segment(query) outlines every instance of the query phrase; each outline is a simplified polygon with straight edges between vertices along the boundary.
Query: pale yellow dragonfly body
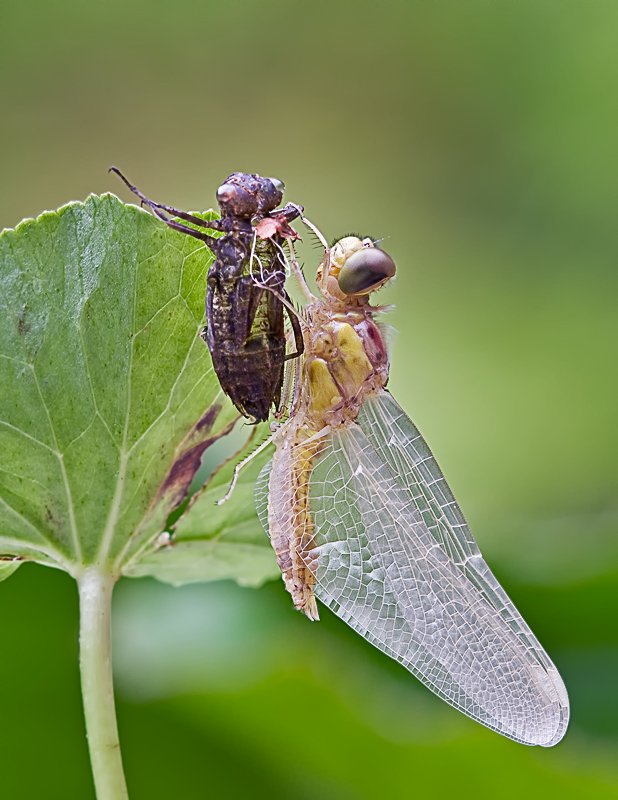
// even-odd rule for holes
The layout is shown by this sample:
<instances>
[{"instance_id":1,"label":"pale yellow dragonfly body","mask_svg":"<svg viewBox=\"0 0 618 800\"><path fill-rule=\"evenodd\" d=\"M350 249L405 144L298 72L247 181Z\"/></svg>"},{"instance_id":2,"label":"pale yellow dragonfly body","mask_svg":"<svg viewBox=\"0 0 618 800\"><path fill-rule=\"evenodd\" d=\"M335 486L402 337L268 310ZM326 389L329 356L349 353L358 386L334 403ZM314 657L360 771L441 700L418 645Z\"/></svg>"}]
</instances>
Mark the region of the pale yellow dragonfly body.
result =
<instances>
[{"instance_id":1,"label":"pale yellow dragonfly body","mask_svg":"<svg viewBox=\"0 0 618 800\"><path fill-rule=\"evenodd\" d=\"M328 249L318 271L318 286L324 299L312 297L303 311L305 352L302 358L301 392L291 417L273 435L277 452L259 477L256 487L257 512L270 536L286 586L296 607L312 619L318 619L317 598L380 650L399 661L435 693L472 718L518 742L548 746L558 743L567 729L569 710L567 692L555 666L485 563L447 483L422 436L385 387L389 368L387 349L368 295L394 275L394 263L371 240L347 237Z\"/></svg>"}]
</instances>

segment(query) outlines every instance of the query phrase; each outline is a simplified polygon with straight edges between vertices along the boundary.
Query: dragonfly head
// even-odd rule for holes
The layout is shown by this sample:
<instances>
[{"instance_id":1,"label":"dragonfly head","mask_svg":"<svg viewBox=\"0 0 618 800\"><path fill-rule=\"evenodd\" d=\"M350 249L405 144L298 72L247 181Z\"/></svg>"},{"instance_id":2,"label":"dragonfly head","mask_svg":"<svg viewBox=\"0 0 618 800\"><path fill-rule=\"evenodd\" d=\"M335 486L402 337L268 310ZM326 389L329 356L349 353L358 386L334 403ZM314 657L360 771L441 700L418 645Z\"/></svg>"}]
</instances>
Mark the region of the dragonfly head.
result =
<instances>
[{"instance_id":1,"label":"dragonfly head","mask_svg":"<svg viewBox=\"0 0 618 800\"><path fill-rule=\"evenodd\" d=\"M396 268L393 260L387 253L376 247L372 239L368 238L361 239L355 236L348 236L337 241L327 254L318 271L318 285L325 296L330 295L342 300L352 297L360 297L368 295L382 286L395 275Z\"/></svg>"}]
</instances>

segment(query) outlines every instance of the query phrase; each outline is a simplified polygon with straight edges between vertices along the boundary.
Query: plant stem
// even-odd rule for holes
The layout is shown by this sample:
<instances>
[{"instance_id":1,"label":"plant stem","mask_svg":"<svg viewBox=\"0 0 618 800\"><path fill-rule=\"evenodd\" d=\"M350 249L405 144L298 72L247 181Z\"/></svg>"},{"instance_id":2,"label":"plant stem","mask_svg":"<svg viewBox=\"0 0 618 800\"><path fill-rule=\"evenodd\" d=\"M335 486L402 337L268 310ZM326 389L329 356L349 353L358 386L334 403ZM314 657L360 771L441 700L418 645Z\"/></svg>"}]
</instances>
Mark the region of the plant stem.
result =
<instances>
[{"instance_id":1,"label":"plant stem","mask_svg":"<svg viewBox=\"0 0 618 800\"><path fill-rule=\"evenodd\" d=\"M111 600L115 577L89 567L78 579L80 602L80 670L87 735L97 800L129 800L123 771L117 726L114 700L111 655Z\"/></svg>"}]
</instances>

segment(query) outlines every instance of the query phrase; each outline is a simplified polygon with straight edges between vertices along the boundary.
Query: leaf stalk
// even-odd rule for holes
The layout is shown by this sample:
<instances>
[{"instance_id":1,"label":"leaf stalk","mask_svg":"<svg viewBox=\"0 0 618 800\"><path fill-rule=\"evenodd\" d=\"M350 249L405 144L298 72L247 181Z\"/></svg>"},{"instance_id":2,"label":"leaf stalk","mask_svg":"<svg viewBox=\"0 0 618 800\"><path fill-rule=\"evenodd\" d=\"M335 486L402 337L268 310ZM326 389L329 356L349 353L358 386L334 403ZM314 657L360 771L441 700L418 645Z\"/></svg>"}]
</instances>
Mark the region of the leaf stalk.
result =
<instances>
[{"instance_id":1,"label":"leaf stalk","mask_svg":"<svg viewBox=\"0 0 618 800\"><path fill-rule=\"evenodd\" d=\"M80 670L87 735L97 800L129 800L122 764L116 717L113 688L111 653L111 599L116 577L95 568L87 568L78 579L80 606Z\"/></svg>"}]
</instances>

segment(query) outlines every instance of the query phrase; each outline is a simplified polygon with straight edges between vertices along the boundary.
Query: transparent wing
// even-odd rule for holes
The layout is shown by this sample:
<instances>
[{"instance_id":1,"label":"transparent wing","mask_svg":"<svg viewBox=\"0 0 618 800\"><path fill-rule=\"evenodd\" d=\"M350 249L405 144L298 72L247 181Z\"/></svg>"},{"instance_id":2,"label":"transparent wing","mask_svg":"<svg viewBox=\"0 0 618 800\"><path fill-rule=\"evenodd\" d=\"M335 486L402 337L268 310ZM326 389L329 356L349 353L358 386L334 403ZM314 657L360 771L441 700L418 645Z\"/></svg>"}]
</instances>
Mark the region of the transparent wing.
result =
<instances>
[{"instance_id":1,"label":"transparent wing","mask_svg":"<svg viewBox=\"0 0 618 800\"><path fill-rule=\"evenodd\" d=\"M555 667L486 564L457 503L430 449L415 425L389 393L385 391L363 402L357 422L380 457L388 466L395 480L404 491L445 553L481 593L487 602L496 609L525 645L534 651L541 665L550 672Z\"/></svg>"},{"instance_id":2,"label":"transparent wing","mask_svg":"<svg viewBox=\"0 0 618 800\"><path fill-rule=\"evenodd\" d=\"M312 472L310 498L316 536L310 558L316 573L316 596L366 639L404 665L439 696L474 719L518 742L551 746L563 737L568 721L568 700L564 686L553 664L485 564L424 440L387 392L364 403L358 423L334 433Z\"/></svg>"}]
</instances>

